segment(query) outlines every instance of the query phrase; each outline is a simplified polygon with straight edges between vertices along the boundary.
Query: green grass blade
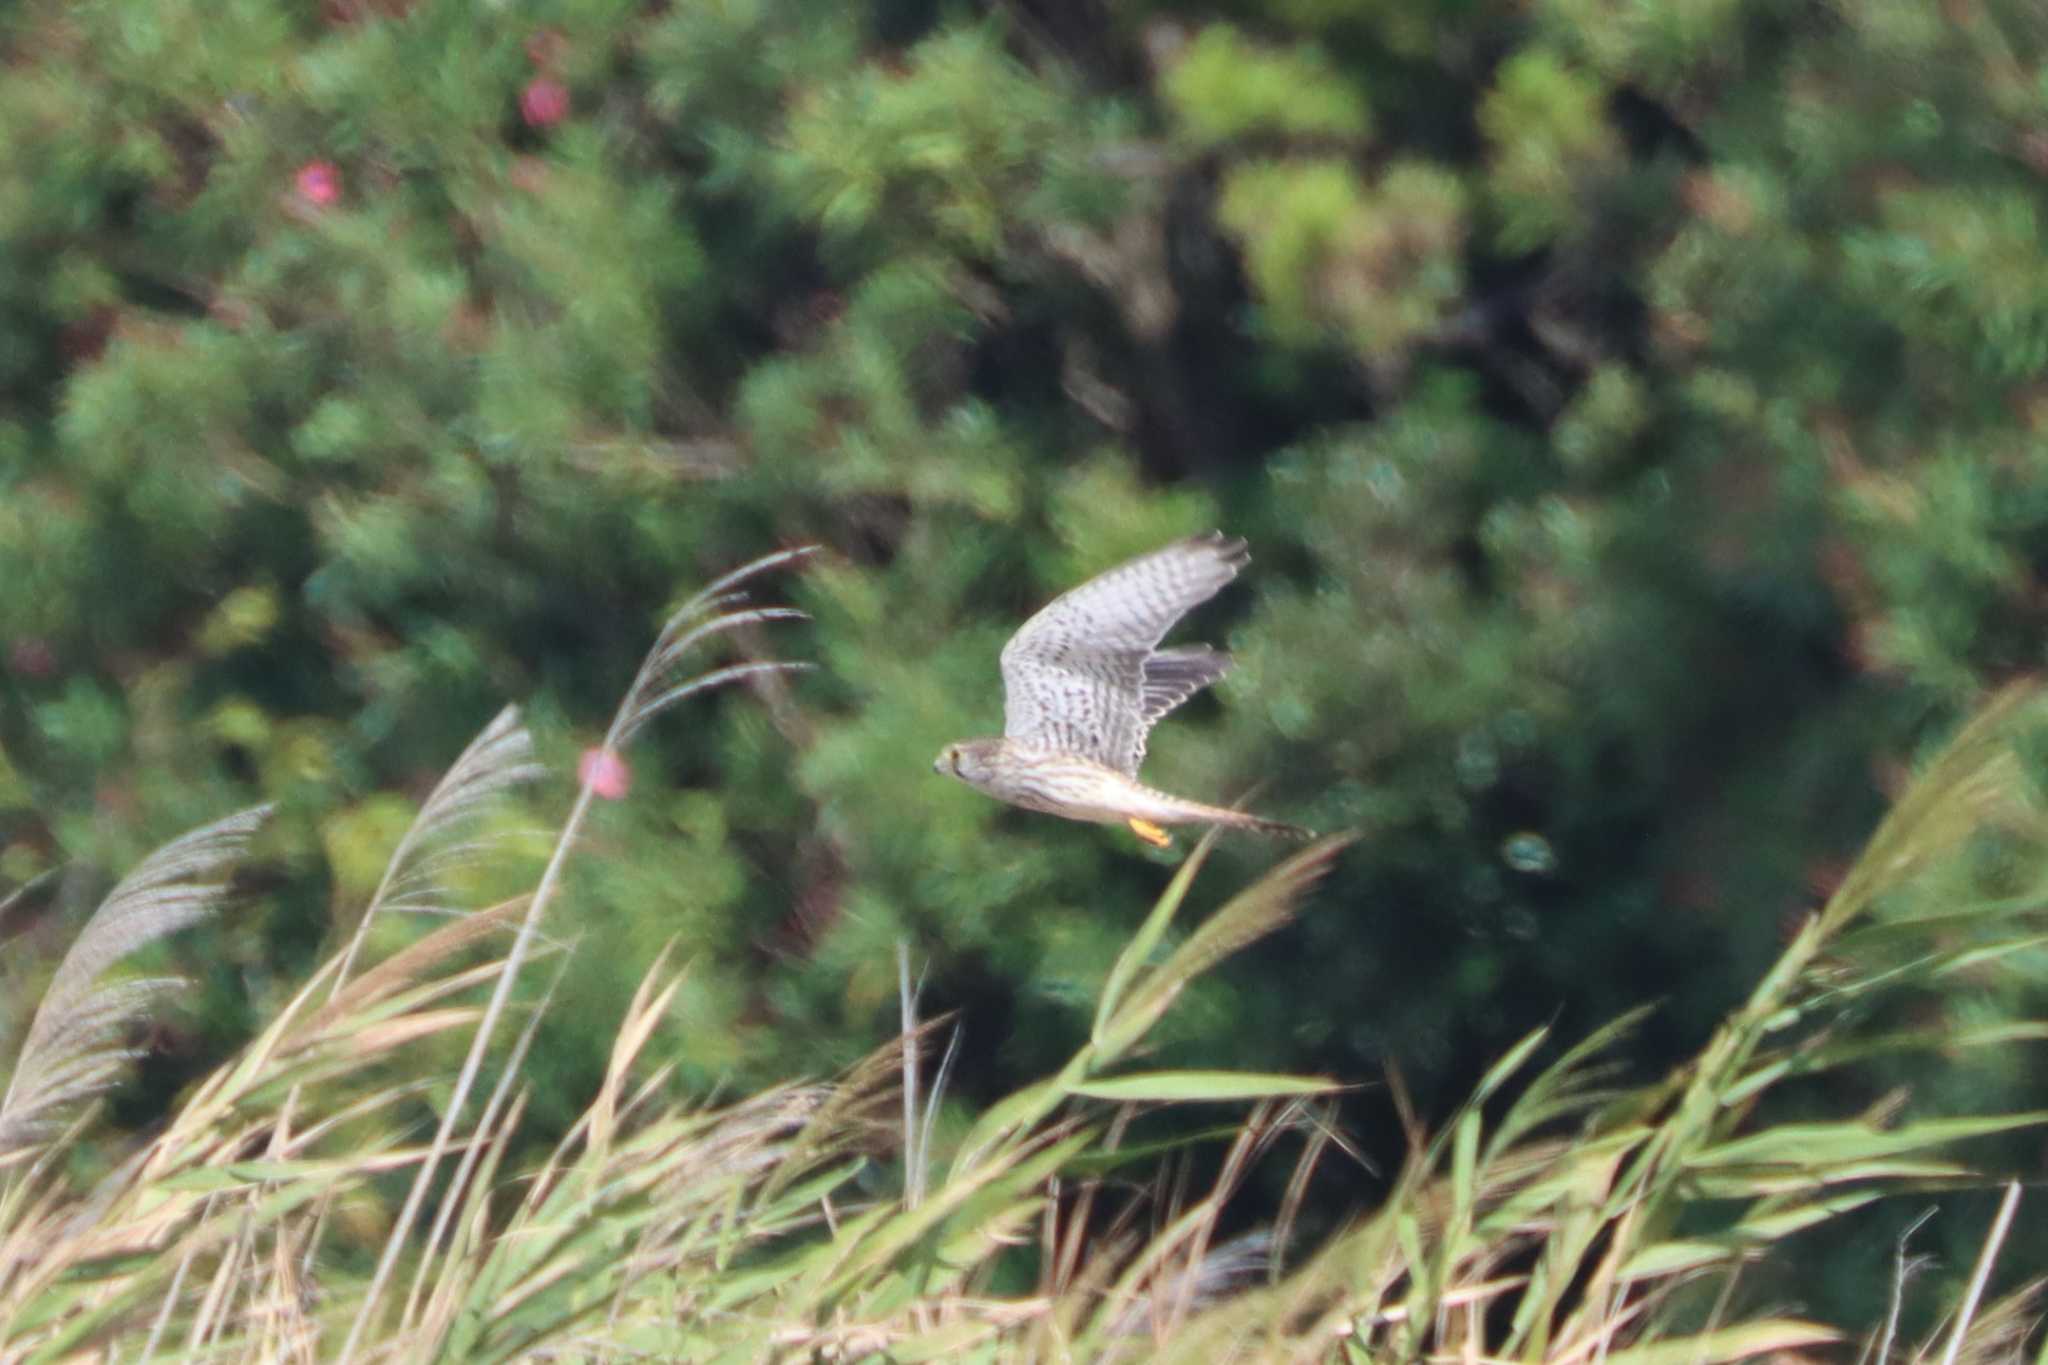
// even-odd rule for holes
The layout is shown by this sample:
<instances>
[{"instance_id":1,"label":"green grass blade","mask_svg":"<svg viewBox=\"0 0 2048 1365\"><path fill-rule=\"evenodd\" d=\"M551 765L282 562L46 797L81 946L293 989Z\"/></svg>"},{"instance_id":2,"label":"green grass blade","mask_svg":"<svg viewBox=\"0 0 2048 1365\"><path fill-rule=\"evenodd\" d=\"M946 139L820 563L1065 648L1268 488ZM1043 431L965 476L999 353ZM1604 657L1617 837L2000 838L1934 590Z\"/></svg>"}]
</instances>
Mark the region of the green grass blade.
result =
<instances>
[{"instance_id":1,"label":"green grass blade","mask_svg":"<svg viewBox=\"0 0 2048 1365\"><path fill-rule=\"evenodd\" d=\"M1325 1078L1263 1073L1189 1070L1148 1073L1083 1082L1069 1087L1067 1094L1115 1102L1204 1102L1235 1101L1328 1094L1342 1088L1338 1083Z\"/></svg>"},{"instance_id":2,"label":"green grass blade","mask_svg":"<svg viewBox=\"0 0 2048 1365\"><path fill-rule=\"evenodd\" d=\"M1141 972L1171 923L1195 878L1207 860L1219 836L1220 827L1211 827L1180 866L1137 933L1119 954L1104 985L1091 1031L1091 1039L1101 1048L1106 1030L1126 992Z\"/></svg>"}]
</instances>

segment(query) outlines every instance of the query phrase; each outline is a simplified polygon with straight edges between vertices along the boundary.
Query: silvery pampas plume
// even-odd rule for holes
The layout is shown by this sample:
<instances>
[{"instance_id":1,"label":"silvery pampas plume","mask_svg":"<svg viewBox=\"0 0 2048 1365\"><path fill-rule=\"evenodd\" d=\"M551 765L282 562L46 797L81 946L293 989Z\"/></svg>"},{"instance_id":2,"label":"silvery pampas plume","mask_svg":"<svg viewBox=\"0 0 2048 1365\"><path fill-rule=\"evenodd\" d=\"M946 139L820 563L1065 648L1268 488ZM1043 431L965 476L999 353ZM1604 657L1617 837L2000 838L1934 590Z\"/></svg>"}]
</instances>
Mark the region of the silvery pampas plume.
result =
<instances>
[{"instance_id":1,"label":"silvery pampas plume","mask_svg":"<svg viewBox=\"0 0 2048 1365\"><path fill-rule=\"evenodd\" d=\"M228 868L269 813L267 805L240 812L185 835L156 850L119 883L95 911L56 970L29 1027L0 1108L0 1160L56 1130L69 1108L109 1088L132 1053L122 1038L155 998L184 981L176 977L127 978L104 983L99 980L109 969L138 950L211 914L225 890Z\"/></svg>"}]
</instances>

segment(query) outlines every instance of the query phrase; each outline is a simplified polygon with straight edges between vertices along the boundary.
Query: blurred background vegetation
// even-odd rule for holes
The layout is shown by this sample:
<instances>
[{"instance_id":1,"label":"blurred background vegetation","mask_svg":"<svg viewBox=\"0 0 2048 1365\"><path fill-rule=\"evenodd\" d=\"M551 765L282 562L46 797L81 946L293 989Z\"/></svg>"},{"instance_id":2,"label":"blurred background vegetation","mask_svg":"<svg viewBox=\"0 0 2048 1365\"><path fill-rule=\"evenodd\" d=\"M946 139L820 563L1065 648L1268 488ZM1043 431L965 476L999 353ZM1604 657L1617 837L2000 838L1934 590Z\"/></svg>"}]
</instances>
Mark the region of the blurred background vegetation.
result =
<instances>
[{"instance_id":1,"label":"blurred background vegetation","mask_svg":"<svg viewBox=\"0 0 2048 1365\"><path fill-rule=\"evenodd\" d=\"M964 1009L953 1122L1075 1051L1096 989L1176 861L1118 834L1005 810L930 774L940 744L1000 725L995 653L1022 616L1079 578L1174 536L1219 525L1252 541L1254 568L1187 632L1234 648L1239 670L1157 736L1147 774L1168 788L1227 799L1257 783L1275 815L1362 833L1298 924L1195 988L1163 1027L1169 1061L1403 1080L1424 1115L1441 1114L1509 1042L1547 1021L1568 1041L1648 999L1664 1002L1633 1046L1644 1075L1701 1043L1867 836L1900 771L1992 684L2042 663L2048 553L2048 13L2030 0L1275 0L1275 4L897 0L532 0L487 7L448 0L24 0L0 17L0 891L69 868L0 930L56 946L117 869L171 834L258 799L279 804L242 910L183 946L201 986L151 1039L133 1124L239 1043L350 929L418 800L502 703L521 702L559 779L533 799L551 819L668 607L716 573L781 544L828 547L786 590L816 623L741 641L821 668L678 716L632 751L633 793L600 811L555 933L580 943L533 1057L536 1122L566 1124L596 1089L617 1007L671 936L693 962L667 1043L699 1091L845 1065L895 1028L897 941L928 965L926 1010ZM1969 1075L1973 1107L2048 1108L2048 1086L2012 1064ZM1884 1238L1841 1255L1838 1293L1877 1294L1892 1250ZM530 882L539 842L475 873L478 902ZM1942 1005L2004 1018L2038 972ZM7 951L10 1010L26 1015L40 957ZM1367 1151L1397 1152L1399 1128L1359 1099ZM1234 840L1226 888L1273 857ZM1963 1085L1942 1058L1898 1083Z\"/></svg>"}]
</instances>

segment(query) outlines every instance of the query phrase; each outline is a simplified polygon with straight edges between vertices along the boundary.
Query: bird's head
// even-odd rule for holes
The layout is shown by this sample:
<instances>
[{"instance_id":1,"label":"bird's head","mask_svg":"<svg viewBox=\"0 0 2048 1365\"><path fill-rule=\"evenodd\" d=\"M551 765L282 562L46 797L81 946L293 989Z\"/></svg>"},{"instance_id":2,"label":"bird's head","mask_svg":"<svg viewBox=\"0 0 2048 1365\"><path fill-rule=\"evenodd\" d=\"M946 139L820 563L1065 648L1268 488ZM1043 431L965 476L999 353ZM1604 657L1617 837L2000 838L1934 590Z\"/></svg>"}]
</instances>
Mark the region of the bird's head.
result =
<instances>
[{"instance_id":1,"label":"bird's head","mask_svg":"<svg viewBox=\"0 0 2048 1365\"><path fill-rule=\"evenodd\" d=\"M995 752L1004 741L1000 739L974 739L949 744L940 753L933 765L935 772L954 777L971 785L981 786L991 779L995 771Z\"/></svg>"}]
</instances>

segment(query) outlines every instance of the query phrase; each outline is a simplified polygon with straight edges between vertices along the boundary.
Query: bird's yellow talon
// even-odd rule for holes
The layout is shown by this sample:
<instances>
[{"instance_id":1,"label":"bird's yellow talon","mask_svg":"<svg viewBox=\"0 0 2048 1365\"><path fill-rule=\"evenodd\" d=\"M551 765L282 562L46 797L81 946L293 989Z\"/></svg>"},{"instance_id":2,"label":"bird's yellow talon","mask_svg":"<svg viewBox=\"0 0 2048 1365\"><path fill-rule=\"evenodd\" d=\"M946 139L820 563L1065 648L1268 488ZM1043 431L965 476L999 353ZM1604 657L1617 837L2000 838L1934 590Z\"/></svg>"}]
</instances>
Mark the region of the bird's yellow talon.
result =
<instances>
[{"instance_id":1,"label":"bird's yellow talon","mask_svg":"<svg viewBox=\"0 0 2048 1365\"><path fill-rule=\"evenodd\" d=\"M1133 834L1145 842L1161 849L1171 847L1172 837L1164 828L1152 822L1136 818L1130 818L1127 823Z\"/></svg>"}]
</instances>

